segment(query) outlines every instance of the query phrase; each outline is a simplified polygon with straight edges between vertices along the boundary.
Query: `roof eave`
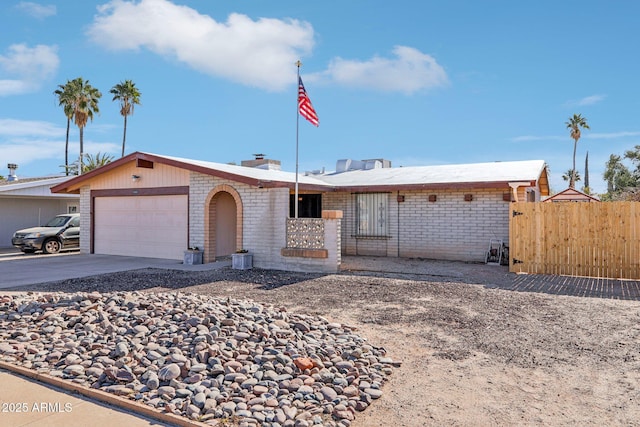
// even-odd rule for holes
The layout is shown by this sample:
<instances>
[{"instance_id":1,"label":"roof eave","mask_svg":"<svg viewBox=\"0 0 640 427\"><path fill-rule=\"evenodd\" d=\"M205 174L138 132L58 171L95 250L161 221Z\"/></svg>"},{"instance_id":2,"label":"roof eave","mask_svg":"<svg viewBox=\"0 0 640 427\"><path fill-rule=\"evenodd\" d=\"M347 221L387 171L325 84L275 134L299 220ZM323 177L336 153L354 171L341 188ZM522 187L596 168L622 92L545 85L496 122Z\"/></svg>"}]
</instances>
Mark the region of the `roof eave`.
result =
<instances>
[{"instance_id":1,"label":"roof eave","mask_svg":"<svg viewBox=\"0 0 640 427\"><path fill-rule=\"evenodd\" d=\"M482 189L497 189L510 190L509 181L494 181L490 182L465 182L443 183L422 183L400 184L359 185L336 186L334 191L357 192L393 191L427 190L432 190L436 191L449 190ZM529 183L535 186L535 180Z\"/></svg>"},{"instance_id":2,"label":"roof eave","mask_svg":"<svg viewBox=\"0 0 640 427\"><path fill-rule=\"evenodd\" d=\"M89 180L97 175L114 169L129 162L139 159L154 162L203 174L246 184L252 186L266 188L294 188L295 183L283 181L266 180L214 169L178 160L141 152L135 152L112 162L106 165L83 174L51 188L51 191L55 193L78 193L82 183ZM299 189L308 190L331 191L333 187L316 184L299 183Z\"/></svg>"}]
</instances>

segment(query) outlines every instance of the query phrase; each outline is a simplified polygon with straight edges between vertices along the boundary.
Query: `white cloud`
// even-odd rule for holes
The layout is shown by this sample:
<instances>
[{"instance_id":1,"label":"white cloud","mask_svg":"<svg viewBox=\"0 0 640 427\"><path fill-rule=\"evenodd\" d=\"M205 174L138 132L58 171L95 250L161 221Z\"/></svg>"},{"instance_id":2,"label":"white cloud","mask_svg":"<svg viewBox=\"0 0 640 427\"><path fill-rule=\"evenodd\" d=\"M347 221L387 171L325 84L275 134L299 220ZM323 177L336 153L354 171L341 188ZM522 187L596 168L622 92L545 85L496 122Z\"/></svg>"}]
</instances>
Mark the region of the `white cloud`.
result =
<instances>
[{"instance_id":1,"label":"white cloud","mask_svg":"<svg viewBox=\"0 0 640 427\"><path fill-rule=\"evenodd\" d=\"M66 129L48 122L40 121L33 121L10 119L0 119L0 137L5 136L28 136L51 137L65 136Z\"/></svg>"},{"instance_id":2,"label":"white cloud","mask_svg":"<svg viewBox=\"0 0 640 427\"><path fill-rule=\"evenodd\" d=\"M89 37L96 43L113 50L129 50L146 49L157 54L180 61L201 72L214 76L218 76L243 84L274 91L282 90L295 81L295 62L302 56L310 52L313 46L313 28L309 23L292 19L272 19L262 18L255 21L245 15L231 13L225 22L218 22L209 16L201 14L189 7L176 5L166 0L143 0L136 2L113 0L98 8L98 14L88 30Z\"/></svg>"},{"instance_id":3,"label":"white cloud","mask_svg":"<svg viewBox=\"0 0 640 427\"><path fill-rule=\"evenodd\" d=\"M60 164L64 163L65 136L66 128L47 122L11 119L0 119L0 162L11 162L23 166L42 160L60 159ZM121 147L119 143L103 142L98 142L85 139L84 144L84 152L93 154L97 153L118 154ZM79 152L79 142L76 132L69 140L69 155L70 159L77 157ZM42 171L46 174L54 171Z\"/></svg>"},{"instance_id":4,"label":"white cloud","mask_svg":"<svg viewBox=\"0 0 640 427\"><path fill-rule=\"evenodd\" d=\"M593 105L602 101L606 98L606 95L592 95L576 100L571 100L565 103L566 106L573 107L588 106Z\"/></svg>"},{"instance_id":5,"label":"white cloud","mask_svg":"<svg viewBox=\"0 0 640 427\"><path fill-rule=\"evenodd\" d=\"M17 44L9 46L7 55L0 55L0 96L14 95L36 91L42 84L53 76L59 65L59 60L56 46L38 45L32 48L24 44Z\"/></svg>"},{"instance_id":6,"label":"white cloud","mask_svg":"<svg viewBox=\"0 0 640 427\"><path fill-rule=\"evenodd\" d=\"M313 76L319 80L326 79L345 86L378 90L388 92L401 92L407 94L411 94L422 90L445 86L449 84L449 80L445 71L432 56L425 54L414 48L405 46L396 46L393 50L394 58L384 58L376 56L366 61L349 60L338 57L332 60L327 71Z\"/></svg>"},{"instance_id":7,"label":"white cloud","mask_svg":"<svg viewBox=\"0 0 640 427\"><path fill-rule=\"evenodd\" d=\"M3 154L1 159L7 162L16 163L21 166L41 160L56 158L64 159L64 137L60 140L52 140L44 138L19 138L14 139L10 142L4 142L0 141L0 152ZM46 171L47 174L52 171Z\"/></svg>"},{"instance_id":8,"label":"white cloud","mask_svg":"<svg viewBox=\"0 0 640 427\"><path fill-rule=\"evenodd\" d=\"M597 133L585 132L581 134L586 138L591 139L614 139L628 137L635 137L640 136L640 131L620 131L622 132L602 133Z\"/></svg>"},{"instance_id":9,"label":"white cloud","mask_svg":"<svg viewBox=\"0 0 640 427\"><path fill-rule=\"evenodd\" d=\"M65 129L48 122L11 119L0 119L0 153L2 153L2 161L17 163L19 165L24 165L41 160L55 158L64 158Z\"/></svg>"},{"instance_id":10,"label":"white cloud","mask_svg":"<svg viewBox=\"0 0 640 427\"><path fill-rule=\"evenodd\" d=\"M57 9L55 5L43 5L36 3L32 2L20 1L15 7L25 12L31 16L38 19L43 19L47 17L56 15Z\"/></svg>"}]
</instances>

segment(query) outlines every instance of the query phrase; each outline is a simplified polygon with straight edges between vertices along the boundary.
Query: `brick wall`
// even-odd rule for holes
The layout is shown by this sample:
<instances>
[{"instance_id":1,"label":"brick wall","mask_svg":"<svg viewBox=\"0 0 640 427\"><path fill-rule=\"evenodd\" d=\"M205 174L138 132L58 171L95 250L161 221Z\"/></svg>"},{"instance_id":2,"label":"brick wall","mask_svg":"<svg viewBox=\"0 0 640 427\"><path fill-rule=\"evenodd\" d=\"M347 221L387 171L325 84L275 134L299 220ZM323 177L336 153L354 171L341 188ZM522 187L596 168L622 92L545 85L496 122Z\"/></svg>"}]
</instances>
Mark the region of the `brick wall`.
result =
<instances>
[{"instance_id":1,"label":"brick wall","mask_svg":"<svg viewBox=\"0 0 640 427\"><path fill-rule=\"evenodd\" d=\"M242 226L241 247L237 248L249 250L253 254L254 264L258 267L260 263L277 261L280 256L276 253L285 245L285 221L288 214L289 194L288 189L262 189L236 182L193 172L190 179L189 206L189 245L204 248L207 239L205 221L207 200L210 194L221 187L225 191L229 190L237 193L243 208L238 210L238 220Z\"/></svg>"},{"instance_id":2,"label":"brick wall","mask_svg":"<svg viewBox=\"0 0 640 427\"><path fill-rule=\"evenodd\" d=\"M498 238L508 242L509 210L509 202L503 201L503 190L482 190L474 189L437 192L431 191L404 191L388 193L388 208L389 234L384 238L358 238L354 237L356 224L355 209L355 195L348 193L331 193L323 195L323 208L344 210L342 233L342 253L348 255L364 255L412 257L479 262L483 262L491 238ZM464 201L465 194L472 194L472 201ZM429 202L429 195L436 195L436 202ZM398 202L398 195L404 196L404 202Z\"/></svg>"},{"instance_id":3,"label":"brick wall","mask_svg":"<svg viewBox=\"0 0 640 427\"><path fill-rule=\"evenodd\" d=\"M316 271L321 272L336 271L339 260L339 240L335 236L340 223L339 219L328 221L332 223L327 233L333 233L331 242L337 242L333 248L328 246L330 257L323 259L316 259L296 257L286 257L281 254L281 249L286 247L286 219L289 215L289 188L259 188L194 172L192 172L190 179L189 202L189 247L207 248L206 241L212 236L208 236L206 216L207 205L212 193L221 189L235 194L242 206L238 211L238 219L241 223L240 249L245 249L253 254L253 267L297 271ZM205 251L205 262L214 258Z\"/></svg>"},{"instance_id":4,"label":"brick wall","mask_svg":"<svg viewBox=\"0 0 640 427\"><path fill-rule=\"evenodd\" d=\"M86 185L80 188L79 210L81 215L80 218L80 252L84 254L89 254L91 247L91 214L90 210L91 200L91 195L90 186Z\"/></svg>"}]
</instances>

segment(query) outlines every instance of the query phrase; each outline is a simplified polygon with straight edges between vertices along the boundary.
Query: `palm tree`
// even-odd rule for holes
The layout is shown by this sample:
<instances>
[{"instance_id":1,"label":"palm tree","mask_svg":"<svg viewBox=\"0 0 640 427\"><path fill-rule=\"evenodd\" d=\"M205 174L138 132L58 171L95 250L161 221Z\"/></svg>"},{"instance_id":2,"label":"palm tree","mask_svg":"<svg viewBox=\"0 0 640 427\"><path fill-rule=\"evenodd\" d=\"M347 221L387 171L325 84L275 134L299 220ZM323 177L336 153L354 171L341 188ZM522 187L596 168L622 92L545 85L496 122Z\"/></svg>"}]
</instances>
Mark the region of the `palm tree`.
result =
<instances>
[{"instance_id":1,"label":"palm tree","mask_svg":"<svg viewBox=\"0 0 640 427\"><path fill-rule=\"evenodd\" d=\"M574 188L576 179L575 180L576 167L575 160L576 156L577 144L581 136L581 128L590 129L589 125L587 123L587 119L583 117L579 114L575 114L565 123L567 128L570 129L570 137L574 140L573 159L573 165L572 169L573 173L570 180L569 185L570 188Z\"/></svg>"},{"instance_id":2,"label":"palm tree","mask_svg":"<svg viewBox=\"0 0 640 427\"><path fill-rule=\"evenodd\" d=\"M68 82L65 90L68 90L68 94L65 95L65 101L69 103L70 108L73 112L73 118L74 122L79 128L80 153L79 160L79 170L81 174L84 170L83 166L84 152L84 129L90 119L92 121L95 113L99 113L98 102L102 95L100 91L89 84L89 80L85 80L81 77Z\"/></svg>"},{"instance_id":3,"label":"palm tree","mask_svg":"<svg viewBox=\"0 0 640 427\"><path fill-rule=\"evenodd\" d=\"M84 154L84 161L82 167L82 173L85 173L103 166L112 162L114 157L105 153L103 154L99 152L95 155L89 154ZM67 169L71 175L78 175L79 165L79 160L77 160L67 167Z\"/></svg>"},{"instance_id":4,"label":"palm tree","mask_svg":"<svg viewBox=\"0 0 640 427\"><path fill-rule=\"evenodd\" d=\"M114 157L105 153L102 155L99 151L95 156L88 154L85 155L86 160L86 164L84 166L83 172L87 172L112 162Z\"/></svg>"},{"instance_id":5,"label":"palm tree","mask_svg":"<svg viewBox=\"0 0 640 427\"><path fill-rule=\"evenodd\" d=\"M582 180L581 179L581 178L578 171L575 171L575 174L574 174L572 169L570 169L562 175L562 179L565 181L570 181L572 178L572 176L575 182Z\"/></svg>"},{"instance_id":6,"label":"palm tree","mask_svg":"<svg viewBox=\"0 0 640 427\"><path fill-rule=\"evenodd\" d=\"M67 119L66 131L65 150L65 164L64 166L66 175L69 176L69 165L68 158L69 140L70 124L73 117L74 112L72 104L71 91L71 82L67 79L67 83L63 85L58 85L58 89L54 91L59 103L58 105L63 107L64 113Z\"/></svg>"},{"instance_id":7,"label":"palm tree","mask_svg":"<svg viewBox=\"0 0 640 427\"><path fill-rule=\"evenodd\" d=\"M117 84L109 92L114 95L112 101L120 100L120 107L121 105L120 113L124 118L124 127L121 156L124 157L125 148L127 125L127 117L133 114L135 105L140 103L140 98L141 94L135 86L135 83L130 80L126 80Z\"/></svg>"}]
</instances>

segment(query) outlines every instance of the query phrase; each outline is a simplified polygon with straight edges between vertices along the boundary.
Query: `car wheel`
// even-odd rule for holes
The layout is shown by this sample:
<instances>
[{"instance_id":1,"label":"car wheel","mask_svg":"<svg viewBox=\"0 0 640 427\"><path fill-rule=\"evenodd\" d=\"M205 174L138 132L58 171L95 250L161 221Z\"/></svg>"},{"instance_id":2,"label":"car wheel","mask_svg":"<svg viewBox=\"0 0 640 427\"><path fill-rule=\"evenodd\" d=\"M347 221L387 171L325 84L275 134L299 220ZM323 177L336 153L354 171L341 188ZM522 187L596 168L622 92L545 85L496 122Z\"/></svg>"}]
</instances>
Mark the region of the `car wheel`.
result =
<instances>
[{"instance_id":1,"label":"car wheel","mask_svg":"<svg viewBox=\"0 0 640 427\"><path fill-rule=\"evenodd\" d=\"M29 253L34 253L35 251L35 249L22 249L22 252L26 254Z\"/></svg>"},{"instance_id":2,"label":"car wheel","mask_svg":"<svg viewBox=\"0 0 640 427\"><path fill-rule=\"evenodd\" d=\"M60 242L55 239L49 239L43 243L43 252L49 254L57 253L60 251L61 247Z\"/></svg>"}]
</instances>

